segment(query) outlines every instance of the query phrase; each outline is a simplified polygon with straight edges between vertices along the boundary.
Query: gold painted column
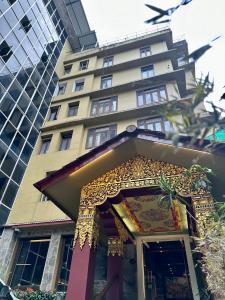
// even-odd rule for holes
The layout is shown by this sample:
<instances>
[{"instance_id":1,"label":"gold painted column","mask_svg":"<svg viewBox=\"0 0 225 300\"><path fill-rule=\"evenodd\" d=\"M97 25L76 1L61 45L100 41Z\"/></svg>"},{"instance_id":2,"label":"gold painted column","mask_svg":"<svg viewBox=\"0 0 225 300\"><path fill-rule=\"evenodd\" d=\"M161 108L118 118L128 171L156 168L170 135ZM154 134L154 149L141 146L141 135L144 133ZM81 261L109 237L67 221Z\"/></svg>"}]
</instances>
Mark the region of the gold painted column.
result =
<instances>
[{"instance_id":1,"label":"gold painted column","mask_svg":"<svg viewBox=\"0 0 225 300\"><path fill-rule=\"evenodd\" d=\"M197 222L196 223L197 230L199 237L203 237L205 234L207 228L207 224L209 216L211 215L214 210L214 201L211 195L212 194L206 193L201 193L193 195L192 196L192 206L194 211L194 215Z\"/></svg>"},{"instance_id":2,"label":"gold painted column","mask_svg":"<svg viewBox=\"0 0 225 300\"><path fill-rule=\"evenodd\" d=\"M72 259L69 278L67 291L66 300L73 300L77 299L82 300L88 300L92 299L93 294L93 289L95 269L95 263L96 253L95 249L98 242L99 232L98 219L98 215L97 211L95 207L85 207L81 206L79 212L74 239L74 246Z\"/></svg>"},{"instance_id":3,"label":"gold painted column","mask_svg":"<svg viewBox=\"0 0 225 300\"><path fill-rule=\"evenodd\" d=\"M108 240L108 250L107 271L107 279L108 283L112 283L112 284L109 290L106 295L106 299L109 300L122 300L123 292L123 240L118 236L114 237L109 237Z\"/></svg>"}]
</instances>

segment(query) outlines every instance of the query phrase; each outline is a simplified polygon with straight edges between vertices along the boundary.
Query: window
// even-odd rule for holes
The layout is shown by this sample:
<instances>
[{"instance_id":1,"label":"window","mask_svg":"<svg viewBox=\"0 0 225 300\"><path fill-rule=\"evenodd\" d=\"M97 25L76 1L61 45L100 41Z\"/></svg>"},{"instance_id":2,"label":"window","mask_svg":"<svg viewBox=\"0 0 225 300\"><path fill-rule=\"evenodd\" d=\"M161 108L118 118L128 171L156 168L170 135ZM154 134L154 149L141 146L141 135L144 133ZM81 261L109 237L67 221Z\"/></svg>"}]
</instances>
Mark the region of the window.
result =
<instances>
[{"instance_id":1,"label":"window","mask_svg":"<svg viewBox=\"0 0 225 300\"><path fill-rule=\"evenodd\" d=\"M149 66L142 67L141 70L142 79L144 79L154 76L154 70L153 65L149 65Z\"/></svg>"},{"instance_id":2,"label":"window","mask_svg":"<svg viewBox=\"0 0 225 300\"><path fill-rule=\"evenodd\" d=\"M177 58L178 66L182 66L186 64L185 56L183 55Z\"/></svg>"},{"instance_id":3,"label":"window","mask_svg":"<svg viewBox=\"0 0 225 300\"><path fill-rule=\"evenodd\" d=\"M61 133L61 141L59 149L59 151L61 151L69 149L71 141L72 136L72 132L70 131L71 132L67 132Z\"/></svg>"},{"instance_id":4,"label":"window","mask_svg":"<svg viewBox=\"0 0 225 300\"><path fill-rule=\"evenodd\" d=\"M72 65L68 65L64 66L64 75L69 74L70 74L70 73L72 69Z\"/></svg>"},{"instance_id":5,"label":"window","mask_svg":"<svg viewBox=\"0 0 225 300\"><path fill-rule=\"evenodd\" d=\"M103 67L108 67L113 65L113 56L109 57L107 57L103 58Z\"/></svg>"},{"instance_id":6,"label":"window","mask_svg":"<svg viewBox=\"0 0 225 300\"><path fill-rule=\"evenodd\" d=\"M98 115L105 114L111 112L113 112L117 110L117 97L114 96L106 99L98 100L92 102L91 111L91 115Z\"/></svg>"},{"instance_id":7,"label":"window","mask_svg":"<svg viewBox=\"0 0 225 300\"><path fill-rule=\"evenodd\" d=\"M140 57L142 58L148 56L150 56L151 55L150 46L145 46L147 47L140 48Z\"/></svg>"},{"instance_id":8,"label":"window","mask_svg":"<svg viewBox=\"0 0 225 300\"><path fill-rule=\"evenodd\" d=\"M41 282L47 254L50 238L41 239L26 239L20 240L18 255L16 261L10 286L14 288L18 286L31 286L36 287L40 286Z\"/></svg>"},{"instance_id":9,"label":"window","mask_svg":"<svg viewBox=\"0 0 225 300\"><path fill-rule=\"evenodd\" d=\"M73 237L69 236L63 238L63 245L62 258L60 266L59 273L57 289L58 291L65 292L67 291L67 287L70 270L72 257L73 249Z\"/></svg>"},{"instance_id":10,"label":"window","mask_svg":"<svg viewBox=\"0 0 225 300\"><path fill-rule=\"evenodd\" d=\"M41 147L39 153L40 154L46 154L49 148L51 140L51 135L49 138L49 136L47 137L42 137L42 142Z\"/></svg>"},{"instance_id":11,"label":"window","mask_svg":"<svg viewBox=\"0 0 225 300\"><path fill-rule=\"evenodd\" d=\"M53 106L55 107L51 107L50 110L49 118L48 120L50 121L57 120L58 115L60 107L61 106Z\"/></svg>"},{"instance_id":12,"label":"window","mask_svg":"<svg viewBox=\"0 0 225 300\"><path fill-rule=\"evenodd\" d=\"M169 121L162 118L154 118L150 119L138 120L137 125L138 123L138 128L146 129L154 131L158 131L165 132L173 131L173 127L171 123Z\"/></svg>"},{"instance_id":13,"label":"window","mask_svg":"<svg viewBox=\"0 0 225 300\"><path fill-rule=\"evenodd\" d=\"M75 116L77 115L79 106L79 102L74 102L76 103L69 103L68 106L68 113L67 115L68 117Z\"/></svg>"},{"instance_id":14,"label":"window","mask_svg":"<svg viewBox=\"0 0 225 300\"><path fill-rule=\"evenodd\" d=\"M79 67L80 72L82 70L86 70L88 68L89 60L83 60L85 61L81 61Z\"/></svg>"},{"instance_id":15,"label":"window","mask_svg":"<svg viewBox=\"0 0 225 300\"><path fill-rule=\"evenodd\" d=\"M26 33L30 30L32 26L31 27L31 22L26 15L20 20L21 27Z\"/></svg>"},{"instance_id":16,"label":"window","mask_svg":"<svg viewBox=\"0 0 225 300\"><path fill-rule=\"evenodd\" d=\"M83 90L84 86L84 79L80 79L75 81L73 91L79 91Z\"/></svg>"},{"instance_id":17,"label":"window","mask_svg":"<svg viewBox=\"0 0 225 300\"><path fill-rule=\"evenodd\" d=\"M166 89L165 85L160 87L137 92L137 104L138 106L142 106L149 105L154 103L166 101L168 98Z\"/></svg>"},{"instance_id":18,"label":"window","mask_svg":"<svg viewBox=\"0 0 225 300\"><path fill-rule=\"evenodd\" d=\"M110 88L112 85L112 75L108 75L108 76L101 77L101 89L103 89Z\"/></svg>"},{"instance_id":19,"label":"window","mask_svg":"<svg viewBox=\"0 0 225 300\"><path fill-rule=\"evenodd\" d=\"M87 139L86 148L91 148L99 146L108 140L114 137L116 134L117 128L116 130L116 125L112 125L112 126L90 129L88 131Z\"/></svg>"},{"instance_id":20,"label":"window","mask_svg":"<svg viewBox=\"0 0 225 300\"><path fill-rule=\"evenodd\" d=\"M13 53L11 49L13 47L10 47L6 41L3 41L0 45L0 57L4 60L2 61L7 62Z\"/></svg>"},{"instance_id":21,"label":"window","mask_svg":"<svg viewBox=\"0 0 225 300\"><path fill-rule=\"evenodd\" d=\"M65 93L66 87L67 84L65 83L58 83L55 90L54 95L54 96L63 95Z\"/></svg>"}]
</instances>

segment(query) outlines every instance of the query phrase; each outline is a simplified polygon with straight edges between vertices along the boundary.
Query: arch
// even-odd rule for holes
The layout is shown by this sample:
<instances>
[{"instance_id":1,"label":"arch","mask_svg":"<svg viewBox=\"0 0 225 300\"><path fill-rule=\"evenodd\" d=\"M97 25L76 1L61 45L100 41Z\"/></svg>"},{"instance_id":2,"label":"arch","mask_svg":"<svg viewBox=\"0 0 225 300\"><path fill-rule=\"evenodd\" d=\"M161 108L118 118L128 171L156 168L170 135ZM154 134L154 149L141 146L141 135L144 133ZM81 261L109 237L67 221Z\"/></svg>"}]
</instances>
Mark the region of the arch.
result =
<instances>
[{"instance_id":1,"label":"arch","mask_svg":"<svg viewBox=\"0 0 225 300\"><path fill-rule=\"evenodd\" d=\"M81 249L82 248L87 237L90 245L96 245L97 241L96 237L98 236L97 232L98 230L97 221L98 217L96 208L106 202L108 198L112 198L118 195L121 190L134 188L153 187L159 187L161 176L168 178L179 194L184 197L191 197L192 201L192 205L198 224L197 224L199 235L203 234L203 230L207 217L212 210L213 206L213 199L209 192L202 190L192 192L192 179L194 178L184 176L183 174L187 169L181 166L174 165L166 162L153 160L140 155L138 155L133 158L123 163L119 166L111 170L81 188L80 209L78 219L76 226L75 237L75 242L79 237Z\"/></svg>"}]
</instances>

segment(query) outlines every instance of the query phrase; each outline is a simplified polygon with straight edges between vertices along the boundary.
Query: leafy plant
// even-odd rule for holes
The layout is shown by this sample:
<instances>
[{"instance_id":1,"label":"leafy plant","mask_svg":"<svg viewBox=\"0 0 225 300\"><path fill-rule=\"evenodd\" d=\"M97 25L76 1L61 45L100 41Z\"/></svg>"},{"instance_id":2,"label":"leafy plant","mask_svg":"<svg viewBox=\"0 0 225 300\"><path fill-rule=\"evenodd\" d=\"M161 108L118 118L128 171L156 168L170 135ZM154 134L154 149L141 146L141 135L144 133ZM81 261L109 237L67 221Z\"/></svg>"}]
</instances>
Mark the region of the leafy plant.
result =
<instances>
[{"instance_id":1,"label":"leafy plant","mask_svg":"<svg viewBox=\"0 0 225 300\"><path fill-rule=\"evenodd\" d=\"M25 300L64 300L65 298L65 296L56 292L49 292L37 290L33 290L32 288L28 288L25 290L17 289L13 291L13 293L18 299Z\"/></svg>"}]
</instances>

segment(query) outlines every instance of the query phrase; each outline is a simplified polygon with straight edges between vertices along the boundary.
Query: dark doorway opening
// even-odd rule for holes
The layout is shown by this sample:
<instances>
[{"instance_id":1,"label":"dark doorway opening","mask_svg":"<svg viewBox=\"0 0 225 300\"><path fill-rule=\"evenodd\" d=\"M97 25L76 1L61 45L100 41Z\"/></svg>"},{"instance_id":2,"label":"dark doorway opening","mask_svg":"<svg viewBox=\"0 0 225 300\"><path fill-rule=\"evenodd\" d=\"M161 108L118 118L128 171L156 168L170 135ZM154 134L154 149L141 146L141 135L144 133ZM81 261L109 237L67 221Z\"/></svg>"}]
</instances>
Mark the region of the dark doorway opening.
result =
<instances>
[{"instance_id":1,"label":"dark doorway opening","mask_svg":"<svg viewBox=\"0 0 225 300\"><path fill-rule=\"evenodd\" d=\"M191 300L193 299L186 256L185 249L183 241L160 241L156 242L145 243L144 249L143 247L144 255L145 287L146 291L146 300Z\"/></svg>"}]
</instances>

